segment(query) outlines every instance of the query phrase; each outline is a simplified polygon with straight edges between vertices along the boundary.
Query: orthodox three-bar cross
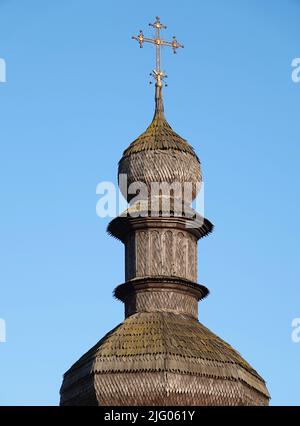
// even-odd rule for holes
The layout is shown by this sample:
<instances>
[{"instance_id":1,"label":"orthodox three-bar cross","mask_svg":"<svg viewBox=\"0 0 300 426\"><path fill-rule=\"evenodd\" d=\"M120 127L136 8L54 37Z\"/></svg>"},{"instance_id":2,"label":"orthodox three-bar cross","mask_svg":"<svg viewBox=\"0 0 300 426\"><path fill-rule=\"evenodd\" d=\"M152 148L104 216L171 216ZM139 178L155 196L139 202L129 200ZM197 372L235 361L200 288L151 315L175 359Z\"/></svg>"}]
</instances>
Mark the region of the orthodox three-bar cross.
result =
<instances>
[{"instance_id":1,"label":"orthodox three-bar cross","mask_svg":"<svg viewBox=\"0 0 300 426\"><path fill-rule=\"evenodd\" d=\"M172 48L175 54L178 48L183 48L184 46L177 42L175 35L171 42L162 40L160 37L160 29L166 29L167 27L160 22L160 18L156 16L156 20L154 23L150 23L149 26L154 27L156 31L155 34L155 38L148 38L144 36L141 29L138 36L133 36L132 38L138 41L141 49L144 42L150 43L155 45L156 49L156 67L151 74L155 79L158 86L162 86L162 80L167 77L165 73L161 69L161 46L168 46Z\"/></svg>"}]
</instances>

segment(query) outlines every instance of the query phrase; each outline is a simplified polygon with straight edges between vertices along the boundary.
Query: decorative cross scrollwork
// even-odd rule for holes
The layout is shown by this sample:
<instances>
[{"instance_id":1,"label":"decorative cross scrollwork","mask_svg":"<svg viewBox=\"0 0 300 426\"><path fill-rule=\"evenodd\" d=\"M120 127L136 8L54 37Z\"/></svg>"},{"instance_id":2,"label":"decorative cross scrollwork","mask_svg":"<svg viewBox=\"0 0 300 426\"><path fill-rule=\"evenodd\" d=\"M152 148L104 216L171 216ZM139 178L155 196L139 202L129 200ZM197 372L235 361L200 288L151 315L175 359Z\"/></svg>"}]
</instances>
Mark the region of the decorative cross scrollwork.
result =
<instances>
[{"instance_id":1,"label":"decorative cross scrollwork","mask_svg":"<svg viewBox=\"0 0 300 426\"><path fill-rule=\"evenodd\" d=\"M167 77L165 73L161 70L161 46L167 46L172 48L174 53L177 53L177 48L183 48L184 46L178 42L175 36L173 36L173 40L169 42L161 39L160 36L160 29L166 29L167 27L160 22L160 18L156 16L156 21L153 23L151 23L148 25L156 29L155 38L151 38L145 37L141 29L137 36L133 36L132 38L138 41L141 49L143 47L143 43L150 43L155 45L156 49L156 67L150 75L155 79L158 86L162 86L163 79Z\"/></svg>"}]
</instances>

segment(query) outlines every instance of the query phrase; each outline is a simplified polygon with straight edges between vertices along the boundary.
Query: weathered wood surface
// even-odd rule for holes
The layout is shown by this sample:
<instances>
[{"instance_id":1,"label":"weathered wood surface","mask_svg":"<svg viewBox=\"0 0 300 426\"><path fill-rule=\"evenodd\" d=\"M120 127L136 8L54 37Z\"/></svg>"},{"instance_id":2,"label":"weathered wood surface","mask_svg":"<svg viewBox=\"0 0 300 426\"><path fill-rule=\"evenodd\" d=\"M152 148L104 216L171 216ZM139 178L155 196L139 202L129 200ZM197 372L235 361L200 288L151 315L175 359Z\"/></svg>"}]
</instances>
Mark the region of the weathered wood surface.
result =
<instances>
[{"instance_id":1,"label":"weathered wood surface","mask_svg":"<svg viewBox=\"0 0 300 426\"><path fill-rule=\"evenodd\" d=\"M130 235L125 245L125 276L127 281L136 277L157 276L176 276L188 279L197 282L197 239L187 231L172 229L158 229L152 229L137 231Z\"/></svg>"}]
</instances>

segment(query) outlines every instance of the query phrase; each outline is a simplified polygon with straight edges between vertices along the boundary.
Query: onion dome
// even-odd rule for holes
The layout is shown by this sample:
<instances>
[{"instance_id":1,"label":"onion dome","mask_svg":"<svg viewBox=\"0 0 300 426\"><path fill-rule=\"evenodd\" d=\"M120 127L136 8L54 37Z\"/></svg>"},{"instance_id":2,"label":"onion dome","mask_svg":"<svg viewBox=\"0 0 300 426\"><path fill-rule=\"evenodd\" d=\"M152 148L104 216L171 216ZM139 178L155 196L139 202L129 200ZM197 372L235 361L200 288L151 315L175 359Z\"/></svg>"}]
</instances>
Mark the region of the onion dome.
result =
<instances>
[{"instance_id":1,"label":"onion dome","mask_svg":"<svg viewBox=\"0 0 300 426\"><path fill-rule=\"evenodd\" d=\"M192 146L172 129L165 118L162 97L162 86L156 83L155 98L155 111L153 119L146 131L133 141L125 151L119 163L118 174L120 184L120 175L124 173L127 177L127 184L126 188L120 187L122 193L128 201L133 198L132 194L128 194L127 189L132 183L139 182L146 183L149 195L151 192L151 184L165 182L169 184L179 183L181 186L189 182L192 186L192 199L195 198L200 188L200 184L202 180L200 162Z\"/></svg>"}]
</instances>

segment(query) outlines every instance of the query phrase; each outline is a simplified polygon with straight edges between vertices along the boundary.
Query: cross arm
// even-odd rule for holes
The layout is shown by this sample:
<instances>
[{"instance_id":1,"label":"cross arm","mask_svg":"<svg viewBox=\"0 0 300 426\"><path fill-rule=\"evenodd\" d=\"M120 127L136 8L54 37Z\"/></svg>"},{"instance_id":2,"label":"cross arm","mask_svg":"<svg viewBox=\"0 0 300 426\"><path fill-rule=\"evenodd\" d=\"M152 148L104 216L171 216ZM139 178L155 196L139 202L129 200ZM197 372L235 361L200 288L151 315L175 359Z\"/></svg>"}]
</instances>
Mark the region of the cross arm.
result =
<instances>
[{"instance_id":1,"label":"cross arm","mask_svg":"<svg viewBox=\"0 0 300 426\"><path fill-rule=\"evenodd\" d=\"M154 44L160 44L158 43L157 43L157 39L152 39L144 36L142 31L141 30L138 36L132 36L132 39L139 41L140 47L143 47L143 43L146 42Z\"/></svg>"},{"instance_id":2,"label":"cross arm","mask_svg":"<svg viewBox=\"0 0 300 426\"><path fill-rule=\"evenodd\" d=\"M181 44L177 42L176 38L174 37L173 36L173 40L170 42L162 40L160 40L160 45L164 45L167 46L172 47L174 53L176 53L176 49L180 48L184 48L184 45Z\"/></svg>"}]
</instances>

